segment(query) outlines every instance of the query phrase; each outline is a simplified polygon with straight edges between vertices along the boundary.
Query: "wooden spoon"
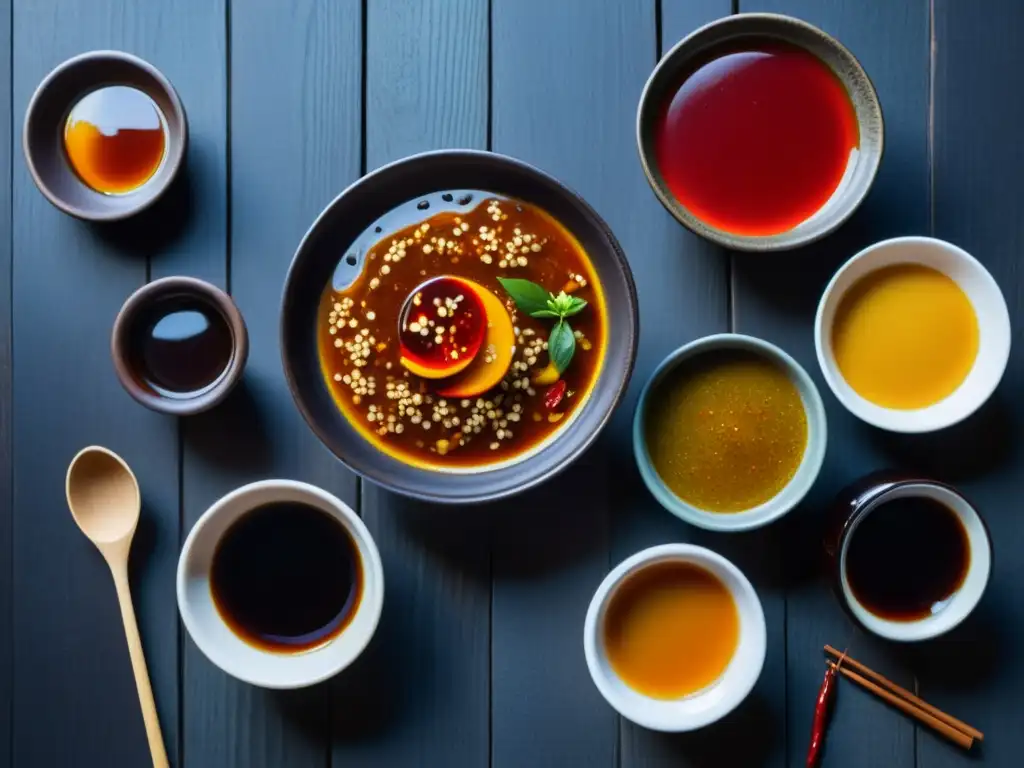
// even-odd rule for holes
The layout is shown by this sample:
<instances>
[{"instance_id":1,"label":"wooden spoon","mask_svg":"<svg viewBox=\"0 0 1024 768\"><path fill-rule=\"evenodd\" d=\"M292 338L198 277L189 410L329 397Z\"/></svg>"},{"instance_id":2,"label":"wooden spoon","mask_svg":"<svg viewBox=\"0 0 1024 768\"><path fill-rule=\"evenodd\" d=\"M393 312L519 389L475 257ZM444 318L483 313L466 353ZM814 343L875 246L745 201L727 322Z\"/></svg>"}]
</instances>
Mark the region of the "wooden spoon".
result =
<instances>
[{"instance_id":1,"label":"wooden spoon","mask_svg":"<svg viewBox=\"0 0 1024 768\"><path fill-rule=\"evenodd\" d=\"M73 518L78 526L100 551L111 570L119 602L131 660L154 768L165 768L169 766L133 607L128 579L128 560L131 543L140 516L141 500L137 480L129 467L120 456L101 446L91 446L80 451L71 461L66 478L66 496Z\"/></svg>"}]
</instances>

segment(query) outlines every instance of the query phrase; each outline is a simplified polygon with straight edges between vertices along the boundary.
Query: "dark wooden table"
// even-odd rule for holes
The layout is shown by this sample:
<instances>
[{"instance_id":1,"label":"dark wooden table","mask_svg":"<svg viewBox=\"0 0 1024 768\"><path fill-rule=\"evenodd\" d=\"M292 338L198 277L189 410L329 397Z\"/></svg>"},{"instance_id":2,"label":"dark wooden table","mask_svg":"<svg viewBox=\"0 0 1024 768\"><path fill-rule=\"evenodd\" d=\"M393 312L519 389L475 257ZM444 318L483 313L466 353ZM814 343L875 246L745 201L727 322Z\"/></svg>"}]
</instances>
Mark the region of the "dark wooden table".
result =
<instances>
[{"instance_id":1,"label":"dark wooden table","mask_svg":"<svg viewBox=\"0 0 1024 768\"><path fill-rule=\"evenodd\" d=\"M395 766L569 768L684 766L802 766L826 642L842 647L987 733L983 747L969 757L852 687L842 686L825 766L1020 766L1024 749L1023 465L1024 360L1018 349L992 402L966 424L935 436L896 438L858 423L839 406L818 376L810 326L820 291L839 264L867 243L899 234L935 234L967 248L994 272L1017 319L1024 296L1024 140L1024 4L1016 0L317 0L0 0L0 36L13 53L0 59L0 233L0 333L0 765L32 768L145 766L149 755L107 567L69 519L62 486L69 458L87 443L107 444L131 462L143 487L144 513L133 555L136 606L169 753L177 766L208 767ZM283 277L298 240L321 207L362 173L404 155L439 147L487 148L533 162L581 192L609 221L629 256L638 283L643 331L630 395L598 446L556 482L502 505L455 510L413 504L356 479L322 448L292 407L278 357L277 316ZM858 56L878 87L886 119L886 155L870 199L836 235L799 253L747 257L723 252L689 235L657 204L641 173L633 138L640 89L661 52L704 22L737 11L770 10L799 16L837 36ZM240 684L212 667L183 633L175 606L174 575L179 545L193 521L220 495L245 482L278 475L324 486L357 506L380 546L388 581L383 620L371 648L351 670L312 690L281 695ZM644 379L666 352L693 338L730 329L766 337L798 357L819 382L829 411L830 443L824 469L806 504L779 524L752 534L714 535L690 528L659 508L639 482L628 443L632 402ZM768 621L768 658L755 692L734 715L702 732L674 737L651 733L618 719L591 684L582 655L582 622L592 592L611 565L646 545L693 540L735 559L757 586ZM816 567L822 509L840 486L874 468L912 468L958 484L981 507L995 540L995 571L984 601L963 628L939 641L904 649L855 631L836 604ZM125 49L156 64L178 87L192 126L187 183L150 216L115 226L87 226L55 211L33 187L20 149L21 123L30 94L53 65L96 47ZM228 288L248 321L253 349L242 388L213 413L181 421L147 411L130 399L115 379L108 351L111 322L127 294L151 278L193 274Z\"/></svg>"}]
</instances>

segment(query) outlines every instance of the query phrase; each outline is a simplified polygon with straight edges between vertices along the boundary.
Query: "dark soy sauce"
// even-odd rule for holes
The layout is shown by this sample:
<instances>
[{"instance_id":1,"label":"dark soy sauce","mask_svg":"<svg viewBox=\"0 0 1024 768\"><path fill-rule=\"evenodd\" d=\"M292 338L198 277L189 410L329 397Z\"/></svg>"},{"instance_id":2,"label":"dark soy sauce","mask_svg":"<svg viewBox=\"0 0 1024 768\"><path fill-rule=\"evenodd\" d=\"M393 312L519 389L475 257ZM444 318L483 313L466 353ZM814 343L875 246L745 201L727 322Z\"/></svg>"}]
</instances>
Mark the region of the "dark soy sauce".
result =
<instances>
[{"instance_id":1,"label":"dark soy sauce","mask_svg":"<svg viewBox=\"0 0 1024 768\"><path fill-rule=\"evenodd\" d=\"M266 650L289 653L305 651L321 645L340 633L355 614L362 592L362 568L357 548L346 528L330 515L316 508L299 503L279 502L258 507L242 516L225 533L215 552L211 572L211 592L219 613L235 633L250 645Z\"/></svg>"},{"instance_id":2,"label":"dark soy sauce","mask_svg":"<svg viewBox=\"0 0 1024 768\"><path fill-rule=\"evenodd\" d=\"M970 565L970 550L966 531L955 513L942 503L923 497L904 497L885 502L867 514L851 534L846 556L846 576L853 594L865 609L882 618L895 621L916 621L938 612L960 588Z\"/></svg>"},{"instance_id":3,"label":"dark soy sauce","mask_svg":"<svg viewBox=\"0 0 1024 768\"><path fill-rule=\"evenodd\" d=\"M181 296L159 301L141 317L137 325L133 346L140 375L147 385L162 396L171 398L192 397L212 386L226 369L231 359L233 348L232 334L227 322L220 312L197 299Z\"/></svg>"}]
</instances>

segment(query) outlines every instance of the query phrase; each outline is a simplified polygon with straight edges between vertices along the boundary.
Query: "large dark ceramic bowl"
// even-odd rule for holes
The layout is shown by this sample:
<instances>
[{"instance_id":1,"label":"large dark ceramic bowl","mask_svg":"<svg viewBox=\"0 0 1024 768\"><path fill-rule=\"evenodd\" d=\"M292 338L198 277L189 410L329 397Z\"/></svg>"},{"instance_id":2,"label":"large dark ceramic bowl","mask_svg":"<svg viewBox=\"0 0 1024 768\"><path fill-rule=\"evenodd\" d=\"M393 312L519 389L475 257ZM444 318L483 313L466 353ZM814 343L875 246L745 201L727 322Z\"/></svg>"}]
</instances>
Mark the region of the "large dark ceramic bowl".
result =
<instances>
[{"instance_id":1,"label":"large dark ceramic bowl","mask_svg":"<svg viewBox=\"0 0 1024 768\"><path fill-rule=\"evenodd\" d=\"M502 155L468 150L446 150L412 156L372 172L344 191L321 213L299 245L286 279L281 312L281 342L284 370L297 407L318 437L346 466L379 485L413 498L446 503L470 503L502 498L535 486L565 468L595 440L625 391L633 367L638 333L637 300L631 272L625 257L609 227L583 199L555 179L527 164ZM356 263L357 241L395 211L421 200L458 200L448 190L479 190L528 202L545 210L570 231L585 249L602 284L609 320L606 354L596 384L578 416L555 435L539 450L511 463L473 472L455 474L412 466L382 452L358 433L335 403L323 379L318 355L316 324L320 297L341 262Z\"/></svg>"}]
</instances>

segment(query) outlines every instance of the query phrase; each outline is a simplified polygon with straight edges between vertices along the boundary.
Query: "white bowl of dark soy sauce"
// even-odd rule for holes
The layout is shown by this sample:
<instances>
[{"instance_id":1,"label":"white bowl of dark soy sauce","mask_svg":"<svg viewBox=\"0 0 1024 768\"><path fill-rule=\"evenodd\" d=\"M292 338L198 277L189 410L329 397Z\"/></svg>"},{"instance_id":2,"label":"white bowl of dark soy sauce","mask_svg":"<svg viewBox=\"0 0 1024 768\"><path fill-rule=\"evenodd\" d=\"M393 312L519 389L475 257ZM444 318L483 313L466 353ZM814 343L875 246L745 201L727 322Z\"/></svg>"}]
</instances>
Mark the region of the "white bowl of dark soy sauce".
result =
<instances>
[{"instance_id":1,"label":"white bowl of dark soy sauce","mask_svg":"<svg viewBox=\"0 0 1024 768\"><path fill-rule=\"evenodd\" d=\"M870 476L841 493L836 506L836 526L826 541L826 551L832 560L836 591L849 613L867 630L886 639L903 642L927 640L949 632L967 618L980 601L989 580L992 564L992 550L987 528L975 507L952 487L932 480L883 475Z\"/></svg>"},{"instance_id":2,"label":"white bowl of dark soy sauce","mask_svg":"<svg viewBox=\"0 0 1024 768\"><path fill-rule=\"evenodd\" d=\"M351 664L364 650L376 630L383 604L384 584L380 554L367 528L347 504L315 486L291 480L267 480L243 486L217 501L197 522L184 543L177 570L177 600L182 620L191 638L210 661L225 672L245 682L266 688L283 689L310 686L333 676Z\"/></svg>"},{"instance_id":3,"label":"white bowl of dark soy sauce","mask_svg":"<svg viewBox=\"0 0 1024 768\"><path fill-rule=\"evenodd\" d=\"M248 355L248 336L243 318L230 297L214 285L191 277L168 277L149 283L132 294L124 304L115 321L111 344L112 356L119 380L133 398L153 410L178 415L191 415L211 408L223 400L240 379Z\"/></svg>"}]
</instances>

